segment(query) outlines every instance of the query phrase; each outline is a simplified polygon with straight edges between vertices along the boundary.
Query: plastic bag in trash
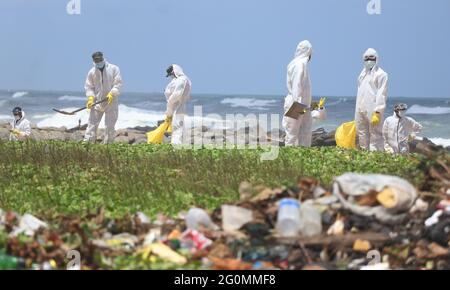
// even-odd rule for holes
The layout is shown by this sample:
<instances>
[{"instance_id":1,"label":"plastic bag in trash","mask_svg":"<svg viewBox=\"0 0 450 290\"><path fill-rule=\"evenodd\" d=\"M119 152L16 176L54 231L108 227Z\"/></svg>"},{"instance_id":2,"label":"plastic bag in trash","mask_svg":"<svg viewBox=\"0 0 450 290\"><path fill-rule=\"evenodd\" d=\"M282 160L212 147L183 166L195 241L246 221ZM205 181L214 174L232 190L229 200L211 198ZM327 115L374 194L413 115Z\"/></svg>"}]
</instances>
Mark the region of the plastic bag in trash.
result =
<instances>
[{"instance_id":1,"label":"plastic bag in trash","mask_svg":"<svg viewBox=\"0 0 450 290\"><path fill-rule=\"evenodd\" d=\"M24 214L20 219L19 226L16 228L14 230L11 234L12 236L16 236L23 233L24 234L29 236L33 236L35 232L36 231L40 228L47 228L48 226L46 223L29 214Z\"/></svg>"},{"instance_id":2,"label":"plastic bag in trash","mask_svg":"<svg viewBox=\"0 0 450 290\"><path fill-rule=\"evenodd\" d=\"M187 213L185 218L186 224L188 228L194 230L198 230L202 227L209 229L216 230L218 229L218 226L214 224L209 216L203 209L197 208L192 208Z\"/></svg>"},{"instance_id":3,"label":"plastic bag in trash","mask_svg":"<svg viewBox=\"0 0 450 290\"><path fill-rule=\"evenodd\" d=\"M349 210L356 214L364 216L373 216L382 222L389 223L396 223L400 222L406 217L406 213L413 206L418 195L415 187L405 180L399 177L377 174L363 174L347 173L336 178L333 185L333 194L337 196L344 208ZM364 196L375 192L379 192L378 198L382 205L378 206L361 206L352 203L351 199ZM344 198L343 194L349 196L349 199Z\"/></svg>"},{"instance_id":4,"label":"plastic bag in trash","mask_svg":"<svg viewBox=\"0 0 450 290\"><path fill-rule=\"evenodd\" d=\"M244 225L253 220L253 211L241 207L226 205L222 205L221 210L222 208L222 226L225 231L235 231L240 229Z\"/></svg>"}]
</instances>

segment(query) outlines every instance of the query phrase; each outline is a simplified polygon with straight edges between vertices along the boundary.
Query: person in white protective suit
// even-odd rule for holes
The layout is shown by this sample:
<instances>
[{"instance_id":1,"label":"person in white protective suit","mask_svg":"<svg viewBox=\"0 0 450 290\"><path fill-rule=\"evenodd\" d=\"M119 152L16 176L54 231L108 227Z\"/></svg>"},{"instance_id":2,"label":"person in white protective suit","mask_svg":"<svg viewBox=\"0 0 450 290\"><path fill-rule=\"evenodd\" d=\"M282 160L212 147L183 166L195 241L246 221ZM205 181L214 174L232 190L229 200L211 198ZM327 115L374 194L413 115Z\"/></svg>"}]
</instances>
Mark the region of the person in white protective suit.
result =
<instances>
[{"instance_id":1,"label":"person in white protective suit","mask_svg":"<svg viewBox=\"0 0 450 290\"><path fill-rule=\"evenodd\" d=\"M97 129L104 114L105 116L105 134L103 143L113 143L115 136L115 125L118 119L119 107L118 97L119 97L123 83L119 67L109 63L105 60L102 52L97 52L92 55L94 66L89 72L85 84L85 89L88 100L86 106L90 111L88 126L85 134L84 141L90 141L95 142L97 138ZM94 104L105 99L105 102L95 105Z\"/></svg>"},{"instance_id":2,"label":"person in white protective suit","mask_svg":"<svg viewBox=\"0 0 450 290\"><path fill-rule=\"evenodd\" d=\"M19 107L15 107L12 112L14 116L14 120L10 124L11 126L9 140L12 141L23 141L30 137L31 133L31 126L30 122L26 119L25 114L25 112Z\"/></svg>"},{"instance_id":3,"label":"person in white protective suit","mask_svg":"<svg viewBox=\"0 0 450 290\"><path fill-rule=\"evenodd\" d=\"M294 102L298 102L309 107L311 106L312 97L311 92L311 84L308 65L312 55L312 46L310 42L304 39L297 47L294 59L292 60L287 69L287 82L288 94L285 99L284 108L285 113L290 109ZM307 110L298 120L285 116L284 115L282 123L286 133L285 142L286 146L296 146L298 145L310 148L312 140L312 119L311 111Z\"/></svg>"},{"instance_id":4,"label":"person in white protective suit","mask_svg":"<svg viewBox=\"0 0 450 290\"><path fill-rule=\"evenodd\" d=\"M190 80L184 73L182 68L176 64L172 64L167 70L167 77L173 78L166 88L164 93L167 101L166 120L172 123L172 131L171 144L176 145L184 144L183 139L185 134L184 121L187 101L191 98L191 89L192 85Z\"/></svg>"},{"instance_id":5,"label":"person in white protective suit","mask_svg":"<svg viewBox=\"0 0 450 290\"><path fill-rule=\"evenodd\" d=\"M398 104L394 106L394 115L387 118L384 123L383 129L383 133L385 144L385 148L386 152L398 154L405 154L409 153L409 141L414 139L416 134L420 133L422 129L422 125L411 118L406 116L406 112L408 108L406 104Z\"/></svg>"},{"instance_id":6,"label":"person in white protective suit","mask_svg":"<svg viewBox=\"0 0 450 290\"><path fill-rule=\"evenodd\" d=\"M358 82L358 90L356 102L355 118L357 133L357 140L360 148L367 149L373 151L384 151L384 142L382 132L383 123L382 123L384 112L386 108L388 87L388 74L378 66L379 58L377 52L371 48L365 52L363 57L364 63L364 68L359 77Z\"/></svg>"}]
</instances>

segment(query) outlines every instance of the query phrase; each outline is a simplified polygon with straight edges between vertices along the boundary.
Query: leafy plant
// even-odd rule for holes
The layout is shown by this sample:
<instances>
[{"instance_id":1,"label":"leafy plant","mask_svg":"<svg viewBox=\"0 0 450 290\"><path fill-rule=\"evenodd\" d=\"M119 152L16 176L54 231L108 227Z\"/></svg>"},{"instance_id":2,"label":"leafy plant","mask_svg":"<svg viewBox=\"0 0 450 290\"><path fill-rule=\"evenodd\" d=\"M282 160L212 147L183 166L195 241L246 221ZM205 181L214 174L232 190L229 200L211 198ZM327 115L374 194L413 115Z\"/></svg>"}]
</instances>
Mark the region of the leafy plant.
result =
<instances>
[{"instance_id":1,"label":"leafy plant","mask_svg":"<svg viewBox=\"0 0 450 290\"><path fill-rule=\"evenodd\" d=\"M115 144L111 145L85 144L70 142L48 142L0 143L0 208L43 215L70 214L85 214L103 206L109 216L120 216L138 211L142 211L153 216L161 212L173 215L192 206L196 206L212 209L225 202L237 199L239 185L243 180L256 184L270 186L291 185L295 183L298 177L307 176L317 178L323 185L329 185L335 177L346 172L380 173L400 176L419 186L425 181L423 171L419 169L420 157L393 156L387 154L325 147L321 148L280 148L279 157L272 161L260 161L260 156L264 149L222 149L177 150L168 145L133 145Z\"/></svg>"}]
</instances>

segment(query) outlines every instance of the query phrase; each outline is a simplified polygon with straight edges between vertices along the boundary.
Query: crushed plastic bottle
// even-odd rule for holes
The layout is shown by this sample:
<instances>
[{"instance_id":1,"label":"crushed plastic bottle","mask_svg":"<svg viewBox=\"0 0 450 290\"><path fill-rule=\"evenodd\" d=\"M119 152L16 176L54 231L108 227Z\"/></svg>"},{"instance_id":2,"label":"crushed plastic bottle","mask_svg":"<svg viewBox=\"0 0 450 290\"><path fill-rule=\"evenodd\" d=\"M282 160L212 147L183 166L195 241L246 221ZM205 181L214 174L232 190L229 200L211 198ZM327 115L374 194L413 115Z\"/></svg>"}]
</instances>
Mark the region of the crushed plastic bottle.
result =
<instances>
[{"instance_id":1,"label":"crushed plastic bottle","mask_svg":"<svg viewBox=\"0 0 450 290\"><path fill-rule=\"evenodd\" d=\"M300 226L300 202L295 199L286 198L286 199L281 200L278 211L277 222L276 228L281 237L293 237L299 234Z\"/></svg>"}]
</instances>

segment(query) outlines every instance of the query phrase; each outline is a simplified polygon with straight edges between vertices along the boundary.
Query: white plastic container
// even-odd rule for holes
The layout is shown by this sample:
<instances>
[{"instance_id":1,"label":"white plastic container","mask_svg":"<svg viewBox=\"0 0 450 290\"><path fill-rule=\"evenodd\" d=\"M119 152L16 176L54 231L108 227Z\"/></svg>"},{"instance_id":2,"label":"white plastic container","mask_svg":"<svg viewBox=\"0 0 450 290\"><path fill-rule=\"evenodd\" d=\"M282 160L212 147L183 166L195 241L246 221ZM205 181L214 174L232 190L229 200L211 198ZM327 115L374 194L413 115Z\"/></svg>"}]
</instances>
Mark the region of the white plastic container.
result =
<instances>
[{"instance_id":1,"label":"white plastic container","mask_svg":"<svg viewBox=\"0 0 450 290\"><path fill-rule=\"evenodd\" d=\"M276 228L280 236L285 237L293 237L299 235L300 225L300 202L295 199L286 198L281 200L279 205Z\"/></svg>"},{"instance_id":2,"label":"white plastic container","mask_svg":"<svg viewBox=\"0 0 450 290\"><path fill-rule=\"evenodd\" d=\"M304 202L300 208L300 230L301 234L307 237L310 237L322 234L322 221L320 212L313 206L312 202Z\"/></svg>"}]
</instances>

